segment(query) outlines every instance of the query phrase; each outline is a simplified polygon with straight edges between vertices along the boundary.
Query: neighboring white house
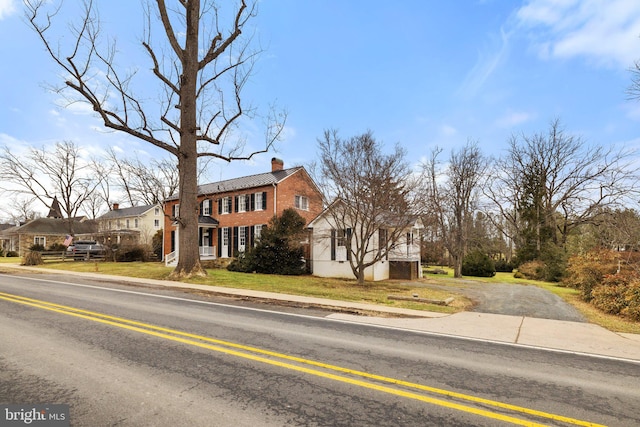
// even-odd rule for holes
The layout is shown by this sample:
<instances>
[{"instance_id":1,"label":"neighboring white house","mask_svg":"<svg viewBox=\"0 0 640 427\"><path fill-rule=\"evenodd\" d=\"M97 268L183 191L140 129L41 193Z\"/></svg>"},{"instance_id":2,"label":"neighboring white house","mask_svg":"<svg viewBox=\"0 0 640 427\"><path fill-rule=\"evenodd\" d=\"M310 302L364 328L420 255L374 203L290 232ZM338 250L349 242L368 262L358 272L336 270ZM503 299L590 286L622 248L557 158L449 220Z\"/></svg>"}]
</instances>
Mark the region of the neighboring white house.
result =
<instances>
[{"instance_id":1,"label":"neighboring white house","mask_svg":"<svg viewBox=\"0 0 640 427\"><path fill-rule=\"evenodd\" d=\"M420 263L420 231L423 227L421 220L416 217L410 221L410 225L399 231L388 221L380 222L369 240L366 260L373 260L376 253L385 249L385 244L389 249L387 255L371 266L365 269L365 280L372 281L391 279L413 279L422 277L422 269ZM359 228L359 224L353 224L348 229L337 225L335 219L330 210L336 208L334 203L309 224L311 247L312 274L321 277L354 278L349 259L351 255L347 252L347 240L355 247L356 232ZM392 246L387 237L394 234L399 236ZM395 234L390 231L397 230Z\"/></svg>"},{"instance_id":2,"label":"neighboring white house","mask_svg":"<svg viewBox=\"0 0 640 427\"><path fill-rule=\"evenodd\" d=\"M159 231L163 229L164 223L164 213L161 205L147 205L124 208L120 209L118 204L114 204L112 210L97 219L100 233L111 239L113 244L134 244L151 245L153 236Z\"/></svg>"}]
</instances>

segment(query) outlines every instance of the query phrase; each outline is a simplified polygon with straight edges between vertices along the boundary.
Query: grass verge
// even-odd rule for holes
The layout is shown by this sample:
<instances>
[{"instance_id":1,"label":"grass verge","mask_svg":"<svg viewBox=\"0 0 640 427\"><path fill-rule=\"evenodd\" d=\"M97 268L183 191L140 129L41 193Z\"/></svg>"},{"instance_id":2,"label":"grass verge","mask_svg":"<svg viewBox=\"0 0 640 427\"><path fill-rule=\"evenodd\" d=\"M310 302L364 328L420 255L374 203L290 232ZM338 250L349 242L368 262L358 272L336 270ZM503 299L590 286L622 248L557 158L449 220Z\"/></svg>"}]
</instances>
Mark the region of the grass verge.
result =
<instances>
[{"instance_id":1,"label":"grass verge","mask_svg":"<svg viewBox=\"0 0 640 427\"><path fill-rule=\"evenodd\" d=\"M209 269L207 277L187 279L182 282L196 284L288 294L364 303L444 313L453 313L465 310L471 303L467 298L454 292L427 289L410 282L393 281L368 282L363 286L359 286L355 280L324 278L312 276L290 276L238 273L221 269ZM172 270L159 263L144 263L80 262L67 261L63 262L47 262L39 267L60 270L108 274L113 275L162 280L167 279ZM435 300L443 300L454 296L454 302L447 306L412 301L390 300L389 295L412 297L416 295L420 298ZM17 258L12 258L13 263L19 262Z\"/></svg>"},{"instance_id":2,"label":"grass verge","mask_svg":"<svg viewBox=\"0 0 640 427\"><path fill-rule=\"evenodd\" d=\"M208 270L208 277L186 280L185 282L197 284L280 293L389 306L445 313L452 313L463 311L471 306L471 302L463 296L454 292L431 290L410 282L392 281L369 282L364 286L358 286L355 280L321 278L310 276L286 276L238 273L217 269ZM640 323L629 321L620 317L606 314L580 299L578 291L546 282L515 278L510 273L498 273L490 278L463 277L467 280L489 283L502 283L539 286L557 295L573 306L591 322L614 332L640 334ZM162 280L166 279L172 270L159 263L120 263L98 262L48 262L41 267L62 270L99 273ZM408 301L388 300L390 294L402 296L410 296L417 295L421 298L441 300L451 297L456 298L450 306L444 306ZM446 274L425 274L426 279L442 284L454 284L460 279L455 279L451 269L443 268ZM0 266L4 263L19 263L21 258L10 258L0 257Z\"/></svg>"}]
</instances>

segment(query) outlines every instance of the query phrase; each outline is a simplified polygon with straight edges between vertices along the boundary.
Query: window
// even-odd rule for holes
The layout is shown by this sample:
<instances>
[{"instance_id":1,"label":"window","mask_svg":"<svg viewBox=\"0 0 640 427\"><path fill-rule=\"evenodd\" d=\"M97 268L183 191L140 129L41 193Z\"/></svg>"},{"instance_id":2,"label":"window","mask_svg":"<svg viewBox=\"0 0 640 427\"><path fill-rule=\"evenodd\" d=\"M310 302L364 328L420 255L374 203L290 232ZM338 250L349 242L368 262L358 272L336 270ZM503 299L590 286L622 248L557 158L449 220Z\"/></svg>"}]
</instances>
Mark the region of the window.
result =
<instances>
[{"instance_id":1,"label":"window","mask_svg":"<svg viewBox=\"0 0 640 427\"><path fill-rule=\"evenodd\" d=\"M232 201L231 197L224 197L220 199L219 200L219 206L218 211L219 209L219 214L226 214L231 213L232 209L231 205Z\"/></svg>"},{"instance_id":2,"label":"window","mask_svg":"<svg viewBox=\"0 0 640 427\"><path fill-rule=\"evenodd\" d=\"M129 229L130 227L130 220L128 219L126 219L126 228Z\"/></svg>"},{"instance_id":3,"label":"window","mask_svg":"<svg viewBox=\"0 0 640 427\"><path fill-rule=\"evenodd\" d=\"M160 229L160 221L159 219L155 219L154 222L154 228L158 229L159 227Z\"/></svg>"},{"instance_id":4,"label":"window","mask_svg":"<svg viewBox=\"0 0 640 427\"><path fill-rule=\"evenodd\" d=\"M221 230L223 231L223 244L225 247L229 245L229 227L225 227Z\"/></svg>"},{"instance_id":5,"label":"window","mask_svg":"<svg viewBox=\"0 0 640 427\"><path fill-rule=\"evenodd\" d=\"M303 210L308 210L308 199L306 196L296 195L295 198L295 208Z\"/></svg>"},{"instance_id":6,"label":"window","mask_svg":"<svg viewBox=\"0 0 640 427\"><path fill-rule=\"evenodd\" d=\"M156 207L154 211L154 215L157 216L159 216L160 212L160 208Z\"/></svg>"},{"instance_id":7,"label":"window","mask_svg":"<svg viewBox=\"0 0 640 427\"><path fill-rule=\"evenodd\" d=\"M348 246L349 242L350 243L352 232L350 228L345 229L331 229L331 260L343 262L351 259L351 252Z\"/></svg>"},{"instance_id":8,"label":"window","mask_svg":"<svg viewBox=\"0 0 640 427\"><path fill-rule=\"evenodd\" d=\"M264 192L259 192L251 194L247 199L247 210L254 211L261 211L267 209L267 191L262 191Z\"/></svg>"},{"instance_id":9,"label":"window","mask_svg":"<svg viewBox=\"0 0 640 427\"><path fill-rule=\"evenodd\" d=\"M407 257L411 256L412 248L412 247L414 243L413 233L411 232L407 232L406 235L406 243Z\"/></svg>"},{"instance_id":10,"label":"window","mask_svg":"<svg viewBox=\"0 0 640 427\"><path fill-rule=\"evenodd\" d=\"M236 197L236 201L237 211L240 212L246 212L247 210L247 197L244 195L240 195Z\"/></svg>"},{"instance_id":11,"label":"window","mask_svg":"<svg viewBox=\"0 0 640 427\"><path fill-rule=\"evenodd\" d=\"M46 237L44 236L35 236L34 239L34 245L40 245L44 247L46 247Z\"/></svg>"},{"instance_id":12,"label":"window","mask_svg":"<svg viewBox=\"0 0 640 427\"><path fill-rule=\"evenodd\" d=\"M211 216L212 212L211 211L211 200L207 199L204 199L202 203L202 208L201 215L206 216Z\"/></svg>"},{"instance_id":13,"label":"window","mask_svg":"<svg viewBox=\"0 0 640 427\"><path fill-rule=\"evenodd\" d=\"M176 204L172 207L173 213L172 217L177 218L179 217L179 204Z\"/></svg>"},{"instance_id":14,"label":"window","mask_svg":"<svg viewBox=\"0 0 640 427\"><path fill-rule=\"evenodd\" d=\"M134 220L134 228L137 228L135 229L139 228L139 220L140 219L136 218Z\"/></svg>"},{"instance_id":15,"label":"window","mask_svg":"<svg viewBox=\"0 0 640 427\"><path fill-rule=\"evenodd\" d=\"M343 229L338 229L336 235L337 239L336 241L336 245L339 247L346 246L345 235L345 230Z\"/></svg>"}]
</instances>

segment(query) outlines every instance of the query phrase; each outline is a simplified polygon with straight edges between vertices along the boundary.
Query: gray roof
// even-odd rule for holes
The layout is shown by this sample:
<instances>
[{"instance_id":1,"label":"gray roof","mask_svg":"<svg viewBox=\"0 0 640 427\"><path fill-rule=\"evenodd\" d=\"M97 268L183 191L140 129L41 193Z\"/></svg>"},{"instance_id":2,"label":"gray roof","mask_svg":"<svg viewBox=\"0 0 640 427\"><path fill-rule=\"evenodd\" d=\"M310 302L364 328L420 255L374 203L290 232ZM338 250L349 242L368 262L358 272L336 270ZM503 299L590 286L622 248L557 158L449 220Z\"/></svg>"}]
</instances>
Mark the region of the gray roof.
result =
<instances>
[{"instance_id":1,"label":"gray roof","mask_svg":"<svg viewBox=\"0 0 640 427\"><path fill-rule=\"evenodd\" d=\"M198 223L202 225L208 224L209 225L215 225L215 226L219 225L219 221L209 216L204 216L200 215L198 218Z\"/></svg>"},{"instance_id":2,"label":"gray roof","mask_svg":"<svg viewBox=\"0 0 640 427\"><path fill-rule=\"evenodd\" d=\"M6 230L7 234L32 234L55 235L66 235L69 231L68 219L54 218L39 218L33 220L22 226ZM72 218L74 234L79 234L94 233L97 229L96 222L91 220L79 221Z\"/></svg>"},{"instance_id":3,"label":"gray roof","mask_svg":"<svg viewBox=\"0 0 640 427\"><path fill-rule=\"evenodd\" d=\"M15 224L8 224L4 223L6 224L0 224L0 231L3 231L12 228L16 226Z\"/></svg>"},{"instance_id":4,"label":"gray roof","mask_svg":"<svg viewBox=\"0 0 640 427\"><path fill-rule=\"evenodd\" d=\"M304 169L302 166L264 173L247 176L201 185L198 188L198 195L210 195L240 190L262 187L277 184L300 170ZM178 193L167 198L167 200L175 200L179 198Z\"/></svg>"},{"instance_id":5,"label":"gray roof","mask_svg":"<svg viewBox=\"0 0 640 427\"><path fill-rule=\"evenodd\" d=\"M14 235L16 231L20 226L19 225L15 225L7 228L3 228L1 231L0 229L0 236L9 236Z\"/></svg>"},{"instance_id":6,"label":"gray roof","mask_svg":"<svg viewBox=\"0 0 640 427\"><path fill-rule=\"evenodd\" d=\"M112 210L108 212L97 219L114 219L126 217L130 217L139 216L159 205L148 205L138 206L126 208Z\"/></svg>"}]
</instances>

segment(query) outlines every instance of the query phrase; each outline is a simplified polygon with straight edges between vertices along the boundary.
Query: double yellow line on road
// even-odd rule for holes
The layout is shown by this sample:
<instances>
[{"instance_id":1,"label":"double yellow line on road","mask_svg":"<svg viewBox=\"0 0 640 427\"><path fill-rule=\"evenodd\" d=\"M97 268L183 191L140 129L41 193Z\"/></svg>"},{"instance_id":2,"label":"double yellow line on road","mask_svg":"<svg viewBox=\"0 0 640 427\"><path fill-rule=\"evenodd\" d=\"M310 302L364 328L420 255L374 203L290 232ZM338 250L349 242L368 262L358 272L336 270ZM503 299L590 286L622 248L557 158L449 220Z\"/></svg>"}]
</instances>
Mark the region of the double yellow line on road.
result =
<instances>
[{"instance_id":1,"label":"double yellow line on road","mask_svg":"<svg viewBox=\"0 0 640 427\"><path fill-rule=\"evenodd\" d=\"M584 421L474 396L437 388L324 363L276 352L158 326L40 300L0 292L0 300L11 302L80 318L152 336L270 365L382 392L476 415L523 426L544 426L542 424L463 404L423 395L415 392L394 388L384 384L391 384L409 389L425 392L479 405L489 406L502 410L573 425L582 426L604 427L599 424ZM362 379L374 381L381 383L368 382Z\"/></svg>"}]
</instances>

